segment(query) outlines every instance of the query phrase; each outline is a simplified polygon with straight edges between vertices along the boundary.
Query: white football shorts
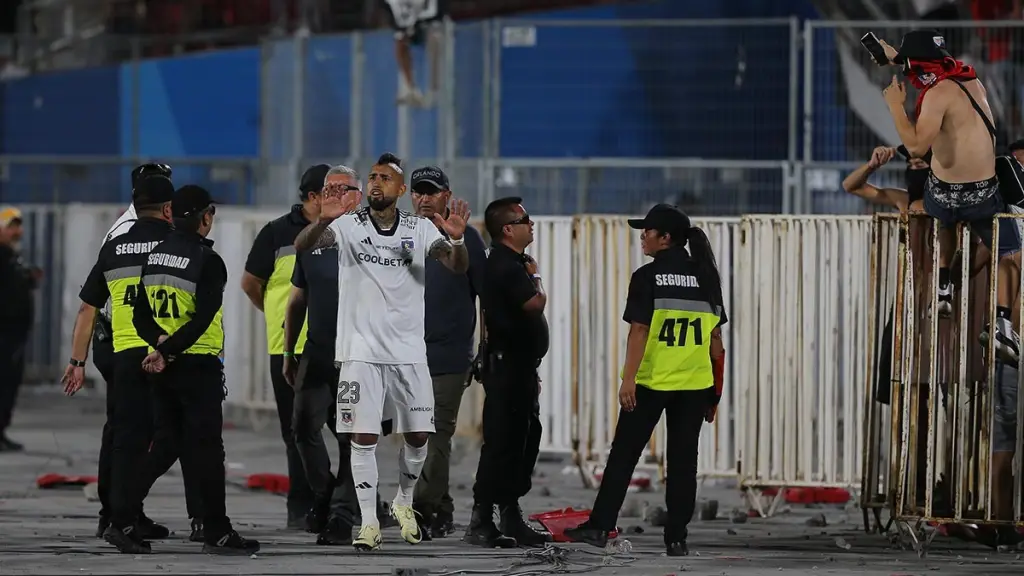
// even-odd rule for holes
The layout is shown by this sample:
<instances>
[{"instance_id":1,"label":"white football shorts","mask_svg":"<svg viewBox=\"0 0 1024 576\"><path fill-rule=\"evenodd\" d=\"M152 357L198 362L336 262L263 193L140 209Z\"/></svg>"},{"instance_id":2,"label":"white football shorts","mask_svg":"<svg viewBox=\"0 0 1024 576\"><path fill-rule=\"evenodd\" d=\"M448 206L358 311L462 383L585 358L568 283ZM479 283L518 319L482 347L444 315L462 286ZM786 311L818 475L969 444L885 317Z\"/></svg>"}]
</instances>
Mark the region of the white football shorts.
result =
<instances>
[{"instance_id":1,"label":"white football shorts","mask_svg":"<svg viewBox=\"0 0 1024 576\"><path fill-rule=\"evenodd\" d=\"M341 363L337 397L337 433L381 434L381 421L392 419L394 433L428 432L432 434L435 430L433 417L434 405L433 385L427 364L381 364L353 361Z\"/></svg>"}]
</instances>

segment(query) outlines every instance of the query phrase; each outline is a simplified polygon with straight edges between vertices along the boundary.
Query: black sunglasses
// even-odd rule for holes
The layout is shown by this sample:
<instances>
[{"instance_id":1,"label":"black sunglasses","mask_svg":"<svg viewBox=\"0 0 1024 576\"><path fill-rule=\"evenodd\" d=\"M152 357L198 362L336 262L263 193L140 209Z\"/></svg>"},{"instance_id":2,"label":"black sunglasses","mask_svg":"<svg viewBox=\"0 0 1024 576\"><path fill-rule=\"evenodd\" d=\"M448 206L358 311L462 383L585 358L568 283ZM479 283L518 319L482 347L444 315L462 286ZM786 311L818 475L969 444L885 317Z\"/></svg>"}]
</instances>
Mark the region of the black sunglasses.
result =
<instances>
[{"instance_id":1,"label":"black sunglasses","mask_svg":"<svg viewBox=\"0 0 1024 576\"><path fill-rule=\"evenodd\" d=\"M528 213L514 220L508 222L504 225L513 225L526 224L528 225L533 223Z\"/></svg>"}]
</instances>

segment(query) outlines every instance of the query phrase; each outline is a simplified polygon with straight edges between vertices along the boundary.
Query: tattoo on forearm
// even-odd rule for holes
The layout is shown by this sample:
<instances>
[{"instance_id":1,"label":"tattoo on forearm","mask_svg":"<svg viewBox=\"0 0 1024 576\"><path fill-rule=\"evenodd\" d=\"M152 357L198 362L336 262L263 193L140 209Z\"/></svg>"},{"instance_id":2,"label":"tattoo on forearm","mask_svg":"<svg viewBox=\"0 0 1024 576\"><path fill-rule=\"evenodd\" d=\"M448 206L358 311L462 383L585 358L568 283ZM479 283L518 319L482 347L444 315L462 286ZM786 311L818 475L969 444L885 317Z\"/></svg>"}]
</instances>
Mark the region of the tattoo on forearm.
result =
<instances>
[{"instance_id":1,"label":"tattoo on forearm","mask_svg":"<svg viewBox=\"0 0 1024 576\"><path fill-rule=\"evenodd\" d=\"M304 251L322 248L326 248L332 246L337 242L333 231L327 227L328 224L317 222L309 225L301 231L294 241L294 246L297 251Z\"/></svg>"},{"instance_id":2,"label":"tattoo on forearm","mask_svg":"<svg viewBox=\"0 0 1024 576\"><path fill-rule=\"evenodd\" d=\"M468 270L469 260L468 252L464 244L462 245L454 246L444 239L439 239L433 243L429 251L430 256L441 262L448 268L454 272L463 273Z\"/></svg>"}]
</instances>

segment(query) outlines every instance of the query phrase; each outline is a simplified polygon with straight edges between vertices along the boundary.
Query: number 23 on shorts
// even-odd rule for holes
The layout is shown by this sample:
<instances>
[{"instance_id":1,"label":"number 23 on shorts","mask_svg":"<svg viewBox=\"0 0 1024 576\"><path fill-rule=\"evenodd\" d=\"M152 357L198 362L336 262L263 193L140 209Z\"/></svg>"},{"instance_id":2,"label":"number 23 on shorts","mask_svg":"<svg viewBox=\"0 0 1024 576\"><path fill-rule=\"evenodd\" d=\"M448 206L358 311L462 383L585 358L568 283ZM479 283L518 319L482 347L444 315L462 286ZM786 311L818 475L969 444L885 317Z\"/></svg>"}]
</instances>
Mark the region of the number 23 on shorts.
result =
<instances>
[{"instance_id":1,"label":"number 23 on shorts","mask_svg":"<svg viewBox=\"0 0 1024 576\"><path fill-rule=\"evenodd\" d=\"M658 340L667 346L672 347L685 346L692 344L699 346L703 345L703 336L701 318L666 318L662 321L662 325L658 335Z\"/></svg>"},{"instance_id":2,"label":"number 23 on shorts","mask_svg":"<svg viewBox=\"0 0 1024 576\"><path fill-rule=\"evenodd\" d=\"M359 403L360 399L360 384L357 382L340 381L338 385L337 400L337 404L353 405Z\"/></svg>"}]
</instances>

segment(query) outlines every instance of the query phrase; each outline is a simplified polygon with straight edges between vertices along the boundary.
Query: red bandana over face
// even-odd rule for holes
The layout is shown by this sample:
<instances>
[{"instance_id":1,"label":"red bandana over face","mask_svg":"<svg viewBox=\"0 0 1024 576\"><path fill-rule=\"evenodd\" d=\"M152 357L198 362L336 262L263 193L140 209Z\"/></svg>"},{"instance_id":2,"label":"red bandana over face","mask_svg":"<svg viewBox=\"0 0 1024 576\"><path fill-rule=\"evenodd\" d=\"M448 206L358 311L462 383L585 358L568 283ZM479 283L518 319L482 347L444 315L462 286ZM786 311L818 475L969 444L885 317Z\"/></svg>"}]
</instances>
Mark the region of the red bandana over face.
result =
<instances>
[{"instance_id":1,"label":"red bandana over face","mask_svg":"<svg viewBox=\"0 0 1024 576\"><path fill-rule=\"evenodd\" d=\"M977 74L973 67L953 58L946 58L942 60L928 61L908 59L904 72L906 76L919 91L915 106L915 119L919 116L924 96L928 90L942 80L949 79L964 81L977 79Z\"/></svg>"}]
</instances>

